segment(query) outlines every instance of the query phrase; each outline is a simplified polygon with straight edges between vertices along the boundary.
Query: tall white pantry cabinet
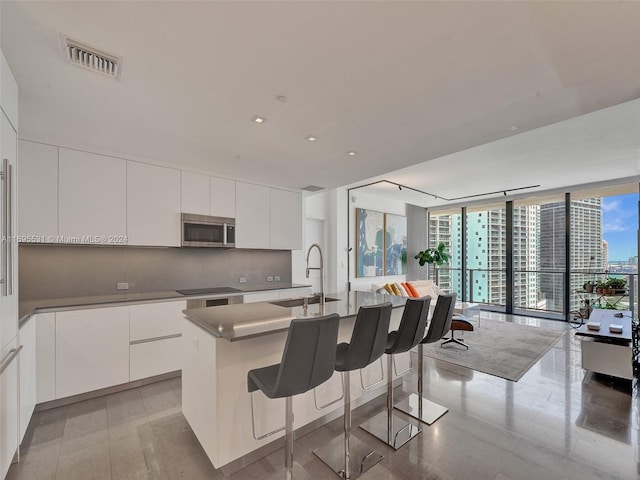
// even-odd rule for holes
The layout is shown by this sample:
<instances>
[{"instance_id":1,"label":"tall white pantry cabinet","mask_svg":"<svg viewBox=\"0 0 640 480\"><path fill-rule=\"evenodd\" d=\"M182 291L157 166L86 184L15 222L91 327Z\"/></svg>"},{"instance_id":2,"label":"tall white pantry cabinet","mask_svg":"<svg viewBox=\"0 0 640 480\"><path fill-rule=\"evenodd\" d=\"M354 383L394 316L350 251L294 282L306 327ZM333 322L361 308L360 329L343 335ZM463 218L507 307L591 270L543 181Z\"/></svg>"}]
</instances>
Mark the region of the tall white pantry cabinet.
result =
<instances>
[{"instance_id":1,"label":"tall white pantry cabinet","mask_svg":"<svg viewBox=\"0 0 640 480\"><path fill-rule=\"evenodd\" d=\"M30 340L29 332L25 332L24 339L18 330L17 253L17 244L15 240L16 224L16 193L18 106L18 87L4 56L0 51L0 218L1 239L0 260L0 480L5 477L17 451L21 430L20 415L30 416L29 408L33 408L35 400L20 397L19 390L20 364L24 363L26 367L32 366L31 358L23 358L24 352L34 353L32 345L24 349L23 340Z\"/></svg>"}]
</instances>

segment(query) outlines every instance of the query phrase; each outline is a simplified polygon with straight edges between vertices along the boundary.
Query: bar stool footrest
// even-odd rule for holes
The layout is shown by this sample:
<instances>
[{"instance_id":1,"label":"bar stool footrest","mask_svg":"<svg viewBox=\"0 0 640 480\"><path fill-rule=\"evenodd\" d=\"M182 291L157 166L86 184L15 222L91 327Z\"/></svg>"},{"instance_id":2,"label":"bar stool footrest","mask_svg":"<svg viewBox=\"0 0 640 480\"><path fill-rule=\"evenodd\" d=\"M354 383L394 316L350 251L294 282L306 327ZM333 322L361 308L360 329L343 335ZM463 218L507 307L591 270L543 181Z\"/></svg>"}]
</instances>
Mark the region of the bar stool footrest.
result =
<instances>
[{"instance_id":1,"label":"bar stool footrest","mask_svg":"<svg viewBox=\"0 0 640 480\"><path fill-rule=\"evenodd\" d=\"M416 436L421 432L419 426L402 418L396 414L392 412L391 431L390 440L388 433L388 412L386 409L360 425L361 428L396 450L400 448Z\"/></svg>"},{"instance_id":2,"label":"bar stool footrest","mask_svg":"<svg viewBox=\"0 0 640 480\"><path fill-rule=\"evenodd\" d=\"M354 480L358 478L383 459L383 456L372 448L359 440L353 436L350 436L350 456L351 472L350 479ZM344 464L345 460L344 447L344 436L342 435L335 438L323 446L313 450L313 453L336 473L340 478L344 478Z\"/></svg>"},{"instance_id":3,"label":"bar stool footrest","mask_svg":"<svg viewBox=\"0 0 640 480\"><path fill-rule=\"evenodd\" d=\"M448 408L431 401L423 397L422 400L422 416L420 416L419 405L419 397L415 394L411 394L410 396L395 405L395 408L428 425L432 424L442 416L448 412Z\"/></svg>"}]
</instances>

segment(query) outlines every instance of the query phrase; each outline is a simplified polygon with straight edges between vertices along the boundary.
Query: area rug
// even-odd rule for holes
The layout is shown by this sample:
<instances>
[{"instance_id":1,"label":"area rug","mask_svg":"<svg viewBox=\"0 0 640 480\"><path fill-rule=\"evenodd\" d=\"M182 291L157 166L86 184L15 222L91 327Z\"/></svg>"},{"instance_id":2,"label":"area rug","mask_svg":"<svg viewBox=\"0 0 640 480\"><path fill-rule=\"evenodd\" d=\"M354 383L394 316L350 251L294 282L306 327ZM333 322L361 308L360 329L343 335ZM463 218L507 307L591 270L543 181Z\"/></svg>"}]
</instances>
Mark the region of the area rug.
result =
<instances>
[{"instance_id":1,"label":"area rug","mask_svg":"<svg viewBox=\"0 0 640 480\"><path fill-rule=\"evenodd\" d=\"M425 345L426 356L517 382L567 331L546 329L511 323L502 322L483 318L480 327L476 327L473 332L465 332L462 337L458 331L455 336L464 340L469 346L468 351L460 346L450 344L444 347L439 346L441 342Z\"/></svg>"}]
</instances>

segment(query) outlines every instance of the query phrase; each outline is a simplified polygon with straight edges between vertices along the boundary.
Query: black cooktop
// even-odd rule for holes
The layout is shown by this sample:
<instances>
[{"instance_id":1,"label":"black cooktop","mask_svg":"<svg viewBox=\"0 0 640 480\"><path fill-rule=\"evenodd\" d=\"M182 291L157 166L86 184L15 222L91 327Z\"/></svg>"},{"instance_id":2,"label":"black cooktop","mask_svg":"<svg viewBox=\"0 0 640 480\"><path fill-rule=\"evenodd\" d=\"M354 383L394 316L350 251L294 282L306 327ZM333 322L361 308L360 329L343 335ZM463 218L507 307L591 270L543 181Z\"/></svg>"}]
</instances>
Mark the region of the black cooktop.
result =
<instances>
[{"instance_id":1,"label":"black cooktop","mask_svg":"<svg viewBox=\"0 0 640 480\"><path fill-rule=\"evenodd\" d=\"M230 287L212 287L210 288L190 289L180 290L176 290L176 292L185 295L193 295L216 294L233 293L242 292L242 290L236 288Z\"/></svg>"}]
</instances>

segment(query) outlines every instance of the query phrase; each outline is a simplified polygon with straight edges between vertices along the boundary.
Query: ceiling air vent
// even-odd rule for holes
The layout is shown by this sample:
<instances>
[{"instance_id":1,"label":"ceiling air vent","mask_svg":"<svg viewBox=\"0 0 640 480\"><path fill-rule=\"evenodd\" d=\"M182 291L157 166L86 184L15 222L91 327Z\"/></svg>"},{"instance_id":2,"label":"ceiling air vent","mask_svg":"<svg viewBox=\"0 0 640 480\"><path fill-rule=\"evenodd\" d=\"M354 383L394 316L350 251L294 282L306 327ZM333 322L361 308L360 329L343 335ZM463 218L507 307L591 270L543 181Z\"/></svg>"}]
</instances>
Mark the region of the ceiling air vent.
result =
<instances>
[{"instance_id":1,"label":"ceiling air vent","mask_svg":"<svg viewBox=\"0 0 640 480\"><path fill-rule=\"evenodd\" d=\"M311 192L316 192L324 189L324 187L312 185L307 185L309 186L302 187L302 191L303 190Z\"/></svg>"},{"instance_id":2,"label":"ceiling air vent","mask_svg":"<svg viewBox=\"0 0 640 480\"><path fill-rule=\"evenodd\" d=\"M121 58L82 43L60 33L60 38L64 59L72 64L88 70L96 72L111 78L117 79L121 70Z\"/></svg>"}]
</instances>

